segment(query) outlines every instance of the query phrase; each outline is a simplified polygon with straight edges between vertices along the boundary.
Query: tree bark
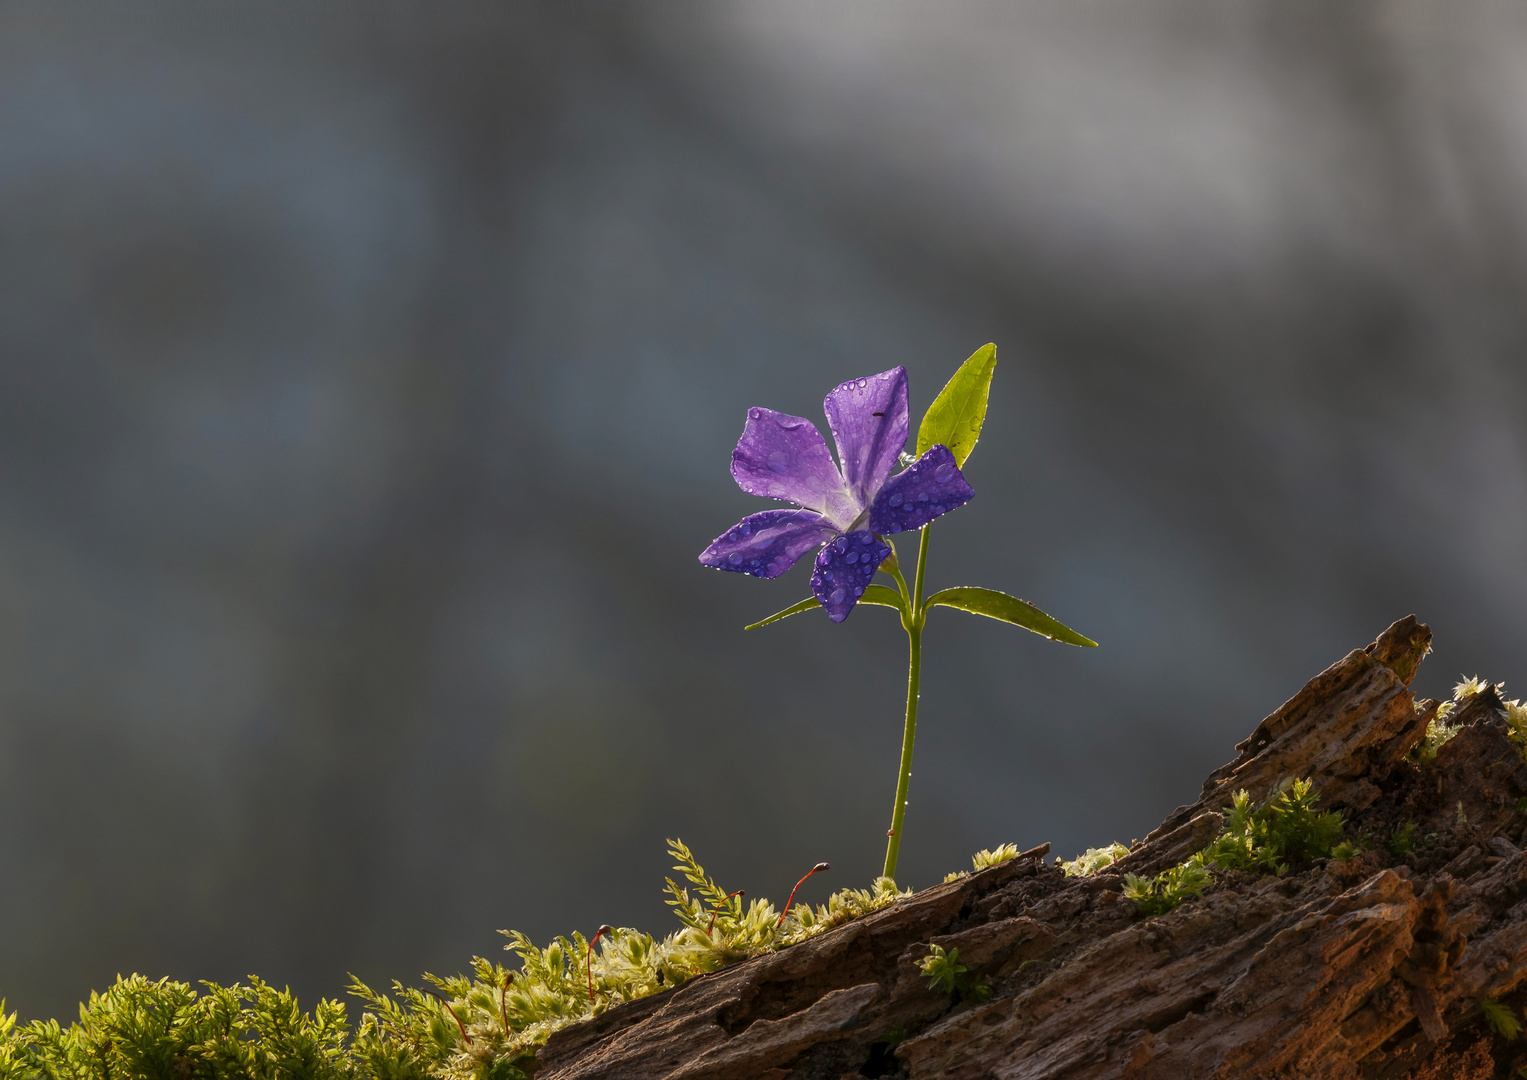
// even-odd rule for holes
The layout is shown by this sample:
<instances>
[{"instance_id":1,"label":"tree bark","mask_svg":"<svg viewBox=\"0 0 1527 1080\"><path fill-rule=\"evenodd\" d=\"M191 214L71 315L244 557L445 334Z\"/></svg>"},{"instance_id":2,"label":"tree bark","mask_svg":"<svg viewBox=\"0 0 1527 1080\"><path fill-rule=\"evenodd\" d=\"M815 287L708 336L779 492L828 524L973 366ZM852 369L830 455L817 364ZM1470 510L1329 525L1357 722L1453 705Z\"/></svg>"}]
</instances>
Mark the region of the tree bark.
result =
<instances>
[{"instance_id":1,"label":"tree bark","mask_svg":"<svg viewBox=\"0 0 1527 1080\"><path fill-rule=\"evenodd\" d=\"M1024 1078L1357 1078L1467 1080L1512 1076L1527 1063L1527 1041L1505 1039L1484 1022L1481 999L1500 1001L1521 1021L1527 992L1527 856L1522 851L1527 769L1493 686L1472 697L1447 719L1464 727L1428 764L1409 761L1439 703L1414 700L1408 686L1430 642L1430 630L1410 616L1325 671L1254 729L1233 761L1210 774L1197 801L1178 808L1116 865L1089 877L1067 877L1044 861L1047 845L786 949L716 972L559 1032L542 1049L537 1080L741 1080L879 1077ZM1282 877L1220 872L1204 895L1162 916L1143 918L1121 894L1124 873L1149 874L1186 859L1213 838L1236 789L1262 800L1284 779L1308 777L1322 793L1321 807L1341 810L1364 855L1297 868ZM969 1003L929 987L915 966L933 943L952 950L993 988L990 1000ZM1414 822L1414 850L1392 855L1384 841Z\"/></svg>"}]
</instances>

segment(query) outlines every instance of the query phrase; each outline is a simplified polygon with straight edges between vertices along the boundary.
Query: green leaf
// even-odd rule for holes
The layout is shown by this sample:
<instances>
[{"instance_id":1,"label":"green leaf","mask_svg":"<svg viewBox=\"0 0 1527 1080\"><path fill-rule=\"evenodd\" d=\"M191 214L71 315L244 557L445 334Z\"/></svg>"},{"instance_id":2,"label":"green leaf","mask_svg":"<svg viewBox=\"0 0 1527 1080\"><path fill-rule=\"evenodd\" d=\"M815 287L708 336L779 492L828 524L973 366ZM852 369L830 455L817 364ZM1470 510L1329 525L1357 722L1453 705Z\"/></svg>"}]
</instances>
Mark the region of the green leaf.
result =
<instances>
[{"instance_id":1,"label":"green leaf","mask_svg":"<svg viewBox=\"0 0 1527 1080\"><path fill-rule=\"evenodd\" d=\"M933 401L920 424L917 441L917 455L921 456L938 443L946 446L952 453L957 465L963 466L977 442L987 410L989 390L995 367L995 344L987 344L970 356L961 366Z\"/></svg>"},{"instance_id":2,"label":"green leaf","mask_svg":"<svg viewBox=\"0 0 1527 1080\"><path fill-rule=\"evenodd\" d=\"M814 596L795 604L760 621L743 627L745 631L754 629L769 625L789 617L821 606L819 600Z\"/></svg>"},{"instance_id":3,"label":"green leaf","mask_svg":"<svg viewBox=\"0 0 1527 1080\"><path fill-rule=\"evenodd\" d=\"M1001 592L977 587L953 587L936 593L926 600L926 607L947 606L1017 625L1054 640L1078 646L1096 647L1097 643L1069 628L1025 601Z\"/></svg>"},{"instance_id":4,"label":"green leaf","mask_svg":"<svg viewBox=\"0 0 1527 1080\"><path fill-rule=\"evenodd\" d=\"M901 611L902 601L899 593L885 586L872 584L867 586L864 593L859 599L859 603L888 607ZM757 622L744 627L745 631L762 627L820 606L820 601L813 596Z\"/></svg>"},{"instance_id":5,"label":"green leaf","mask_svg":"<svg viewBox=\"0 0 1527 1080\"><path fill-rule=\"evenodd\" d=\"M902 607L902 598L900 593L886 586L875 584L867 586L864 593L859 599L859 603L889 607L900 611Z\"/></svg>"}]
</instances>

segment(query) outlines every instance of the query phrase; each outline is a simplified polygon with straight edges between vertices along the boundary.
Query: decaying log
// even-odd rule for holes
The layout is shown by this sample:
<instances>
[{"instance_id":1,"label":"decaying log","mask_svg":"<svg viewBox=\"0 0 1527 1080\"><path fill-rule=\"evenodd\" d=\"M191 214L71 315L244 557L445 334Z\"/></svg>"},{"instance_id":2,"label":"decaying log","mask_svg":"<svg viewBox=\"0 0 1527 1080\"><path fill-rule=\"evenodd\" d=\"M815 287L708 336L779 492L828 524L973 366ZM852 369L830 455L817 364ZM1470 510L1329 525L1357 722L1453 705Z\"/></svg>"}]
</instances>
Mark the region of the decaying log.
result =
<instances>
[{"instance_id":1,"label":"decaying log","mask_svg":"<svg viewBox=\"0 0 1527 1080\"><path fill-rule=\"evenodd\" d=\"M1197 802L1179 808L1117 864L1089 877L1065 877L1044 859L1048 845L791 947L700 978L557 1033L541 1051L538 1080L739 1080L882 1077L1021 1078L1351 1078L1483 1080L1527 1067L1527 1040L1509 1041L1484 1022L1481 999L1499 1001L1522 1019L1527 992L1527 855L1522 852L1527 770L1493 686L1471 697L1447 718L1463 728L1429 763L1409 759L1439 704L1415 701L1408 686L1430 642L1430 630L1411 617L1332 666L1256 727L1233 760L1210 775ZM1158 917L1142 917L1121 894L1123 873L1149 874L1187 858L1213 838L1235 790L1265 799L1284 778L1309 777L1367 850L1356 858L1298 868L1281 877L1222 871L1204 895ZM954 950L993 990L989 1001L965 1002L928 986L915 965L935 943ZM1383 842L1413 822L1414 849L1398 855Z\"/></svg>"}]
</instances>

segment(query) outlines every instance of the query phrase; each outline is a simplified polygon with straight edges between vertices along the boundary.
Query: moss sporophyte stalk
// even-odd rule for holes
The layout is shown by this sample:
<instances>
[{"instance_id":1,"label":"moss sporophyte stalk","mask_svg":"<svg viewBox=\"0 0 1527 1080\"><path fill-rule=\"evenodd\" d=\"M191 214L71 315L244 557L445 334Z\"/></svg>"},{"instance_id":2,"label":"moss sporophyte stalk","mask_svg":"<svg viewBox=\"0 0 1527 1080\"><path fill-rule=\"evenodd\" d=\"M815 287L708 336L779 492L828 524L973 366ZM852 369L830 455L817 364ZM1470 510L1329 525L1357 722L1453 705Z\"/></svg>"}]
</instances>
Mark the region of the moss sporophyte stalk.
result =
<instances>
[{"instance_id":1,"label":"moss sporophyte stalk","mask_svg":"<svg viewBox=\"0 0 1527 1080\"><path fill-rule=\"evenodd\" d=\"M743 433L732 454L731 474L746 493L790 503L795 509L772 509L747 516L713 542L698 558L706 566L768 579L779 577L808 552L817 551L810 581L813 596L745 628L751 630L821 606L834 623L842 623L859 603L896 609L909 641L909 669L902 749L883 875L894 879L903 830L918 712L922 635L929 609L944 606L1024 627L1052 640L1079 646L1097 645L1025 601L1007 594L979 587L949 587L925 597L925 574L932 520L969 502L975 494L962 472L984 424L995 361L995 345L987 344L965 361L930 405L918 429L915 457L904 452L909 433L908 380L903 367L845 382L826 395L824 409L837 450L837 463L812 421L759 407L749 408ZM909 589L890 535L920 532L912 585ZM878 571L889 575L896 589L872 581Z\"/></svg>"}]
</instances>

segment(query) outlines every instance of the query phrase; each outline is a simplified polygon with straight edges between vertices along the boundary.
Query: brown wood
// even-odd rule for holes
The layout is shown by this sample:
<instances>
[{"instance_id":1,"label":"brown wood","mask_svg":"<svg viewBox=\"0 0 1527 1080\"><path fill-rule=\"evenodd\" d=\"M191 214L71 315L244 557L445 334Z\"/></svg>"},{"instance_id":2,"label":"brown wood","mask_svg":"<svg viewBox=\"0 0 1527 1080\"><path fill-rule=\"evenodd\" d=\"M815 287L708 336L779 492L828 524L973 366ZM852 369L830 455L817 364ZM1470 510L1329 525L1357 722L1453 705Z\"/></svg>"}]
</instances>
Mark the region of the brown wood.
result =
<instances>
[{"instance_id":1,"label":"brown wood","mask_svg":"<svg viewBox=\"0 0 1527 1080\"><path fill-rule=\"evenodd\" d=\"M1407 761L1438 705L1414 700L1408 687L1431 635L1412 616L1332 666L1256 727L1233 761L1210 774L1197 801L1179 808L1115 867L1087 878L1067 878L1044 861L1047 845L1008 863L937 887L799 945L731 967L557 1033L542 1050L537 1080L742 1080L876 1077L1169 1079L1282 1077L1467 1080L1510 1076L1527 1063L1527 1038L1508 1042L1483 1023L1479 998L1500 1000L1521 1020L1527 993L1527 859L1518 800L1527 794L1527 771L1493 686L1454 710L1464 729L1424 766ZM1143 918L1120 893L1123 872L1150 873L1189 857L1214 836L1232 792L1245 787L1258 800L1290 777L1309 777L1371 850L1352 860L1304 867L1281 878L1221 872L1205 895L1159 917ZM933 942L954 949L995 991L989 1001L974 1004L928 988L915 965ZM1416 822L1416 849L1398 858L1381 842L1405 822Z\"/></svg>"}]
</instances>

